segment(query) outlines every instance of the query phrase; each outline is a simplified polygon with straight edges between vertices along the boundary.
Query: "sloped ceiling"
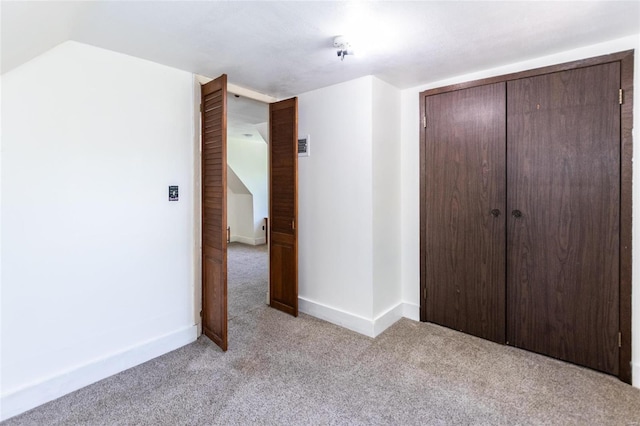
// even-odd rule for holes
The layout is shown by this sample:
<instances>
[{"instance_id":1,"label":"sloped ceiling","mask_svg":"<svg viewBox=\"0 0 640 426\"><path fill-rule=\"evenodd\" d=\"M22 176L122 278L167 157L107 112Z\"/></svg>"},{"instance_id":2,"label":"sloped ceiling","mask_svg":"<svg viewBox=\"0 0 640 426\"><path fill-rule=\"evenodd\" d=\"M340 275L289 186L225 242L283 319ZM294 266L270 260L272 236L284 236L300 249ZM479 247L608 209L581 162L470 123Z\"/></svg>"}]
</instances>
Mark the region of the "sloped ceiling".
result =
<instances>
[{"instance_id":1,"label":"sloped ceiling","mask_svg":"<svg viewBox=\"0 0 640 426\"><path fill-rule=\"evenodd\" d=\"M449 2L445 1L411 2L294 2L183 1L163 2L148 1L77 2L1 2L2 67L3 73L69 39L120 52L210 77L226 73L232 83L281 98L370 74L375 75L399 88L405 88L451 76L528 59L638 33L640 25L640 2L599 1L595 2ZM332 45L333 37L347 33L362 43L355 48L366 55L349 56L340 62Z\"/></svg>"},{"instance_id":2,"label":"sloped ceiling","mask_svg":"<svg viewBox=\"0 0 640 426\"><path fill-rule=\"evenodd\" d=\"M251 195L252 194L240 178L230 166L227 166L227 186L233 193L238 194L247 194Z\"/></svg>"}]
</instances>

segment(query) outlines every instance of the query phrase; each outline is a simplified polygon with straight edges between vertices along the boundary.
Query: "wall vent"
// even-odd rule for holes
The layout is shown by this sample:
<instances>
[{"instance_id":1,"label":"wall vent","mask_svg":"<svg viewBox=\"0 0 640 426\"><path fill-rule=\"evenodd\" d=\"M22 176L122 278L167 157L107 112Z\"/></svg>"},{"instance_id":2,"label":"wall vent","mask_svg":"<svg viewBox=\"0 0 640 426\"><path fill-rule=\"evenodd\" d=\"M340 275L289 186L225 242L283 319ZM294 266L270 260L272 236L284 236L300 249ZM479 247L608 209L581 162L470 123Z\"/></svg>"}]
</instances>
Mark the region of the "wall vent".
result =
<instances>
[{"instance_id":1,"label":"wall vent","mask_svg":"<svg viewBox=\"0 0 640 426\"><path fill-rule=\"evenodd\" d=\"M301 157L306 157L310 155L310 136L308 135L303 138L299 139L298 140L298 156Z\"/></svg>"}]
</instances>

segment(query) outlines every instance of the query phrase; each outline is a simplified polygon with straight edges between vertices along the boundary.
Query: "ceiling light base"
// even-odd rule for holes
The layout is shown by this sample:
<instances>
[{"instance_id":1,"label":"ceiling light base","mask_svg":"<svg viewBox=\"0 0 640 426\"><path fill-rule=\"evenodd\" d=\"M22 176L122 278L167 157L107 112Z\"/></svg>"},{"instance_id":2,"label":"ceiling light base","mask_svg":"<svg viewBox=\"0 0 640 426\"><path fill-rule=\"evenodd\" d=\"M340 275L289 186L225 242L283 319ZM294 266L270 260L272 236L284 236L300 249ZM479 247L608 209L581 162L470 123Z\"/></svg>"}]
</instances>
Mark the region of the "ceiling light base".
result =
<instances>
[{"instance_id":1,"label":"ceiling light base","mask_svg":"<svg viewBox=\"0 0 640 426\"><path fill-rule=\"evenodd\" d=\"M337 49L337 55L342 61L346 55L354 55L355 53L351 44L347 37L343 36L336 36L333 42L333 46Z\"/></svg>"}]
</instances>

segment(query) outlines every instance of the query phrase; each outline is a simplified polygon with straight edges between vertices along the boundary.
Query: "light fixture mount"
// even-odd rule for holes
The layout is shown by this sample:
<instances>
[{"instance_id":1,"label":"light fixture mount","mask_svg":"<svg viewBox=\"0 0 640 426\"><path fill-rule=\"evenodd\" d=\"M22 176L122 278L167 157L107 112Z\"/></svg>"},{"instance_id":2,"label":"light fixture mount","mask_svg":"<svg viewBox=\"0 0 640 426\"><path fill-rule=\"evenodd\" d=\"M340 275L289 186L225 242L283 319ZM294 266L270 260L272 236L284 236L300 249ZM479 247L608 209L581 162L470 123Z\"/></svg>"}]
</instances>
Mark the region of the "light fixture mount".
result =
<instances>
[{"instance_id":1,"label":"light fixture mount","mask_svg":"<svg viewBox=\"0 0 640 426\"><path fill-rule=\"evenodd\" d=\"M355 53L351 44L347 37L343 36L338 36L334 38L333 45L337 50L337 55L342 61L346 55L354 55Z\"/></svg>"}]
</instances>

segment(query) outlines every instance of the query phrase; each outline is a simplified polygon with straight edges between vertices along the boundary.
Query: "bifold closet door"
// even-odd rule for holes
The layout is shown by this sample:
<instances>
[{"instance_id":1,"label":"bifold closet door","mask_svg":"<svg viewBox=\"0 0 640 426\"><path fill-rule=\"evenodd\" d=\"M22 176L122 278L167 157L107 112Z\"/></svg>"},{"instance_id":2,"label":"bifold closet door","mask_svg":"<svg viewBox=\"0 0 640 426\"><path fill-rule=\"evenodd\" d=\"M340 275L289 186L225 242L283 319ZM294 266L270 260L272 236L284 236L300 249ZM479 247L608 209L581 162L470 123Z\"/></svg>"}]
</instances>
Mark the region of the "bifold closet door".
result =
<instances>
[{"instance_id":1,"label":"bifold closet door","mask_svg":"<svg viewBox=\"0 0 640 426\"><path fill-rule=\"evenodd\" d=\"M227 174L227 76L223 75L201 87L202 110L201 115L202 131L201 177L202 203L202 328L204 334L214 342L223 350L227 350L227 245L226 239L227 217Z\"/></svg>"},{"instance_id":2,"label":"bifold closet door","mask_svg":"<svg viewBox=\"0 0 640 426\"><path fill-rule=\"evenodd\" d=\"M270 306L294 316L298 317L298 271L297 206L297 158L298 101L296 97L270 104L269 109L269 127L270 131L269 154L269 167L270 171L269 190L270 201L269 228L270 235L269 286Z\"/></svg>"},{"instance_id":3,"label":"bifold closet door","mask_svg":"<svg viewBox=\"0 0 640 426\"><path fill-rule=\"evenodd\" d=\"M507 339L509 344L618 375L620 166L620 107L618 99L620 84L620 65L616 62L510 81L507 85L508 219L507 274Z\"/></svg>"},{"instance_id":4,"label":"bifold closet door","mask_svg":"<svg viewBox=\"0 0 640 426\"><path fill-rule=\"evenodd\" d=\"M505 83L497 83L425 97L424 113L426 117L424 163L425 169L423 210L424 214L423 240L425 249L424 263L426 294L426 321L432 322L498 342L505 342L505 159L506 135L505 114L506 106Z\"/></svg>"}]
</instances>

